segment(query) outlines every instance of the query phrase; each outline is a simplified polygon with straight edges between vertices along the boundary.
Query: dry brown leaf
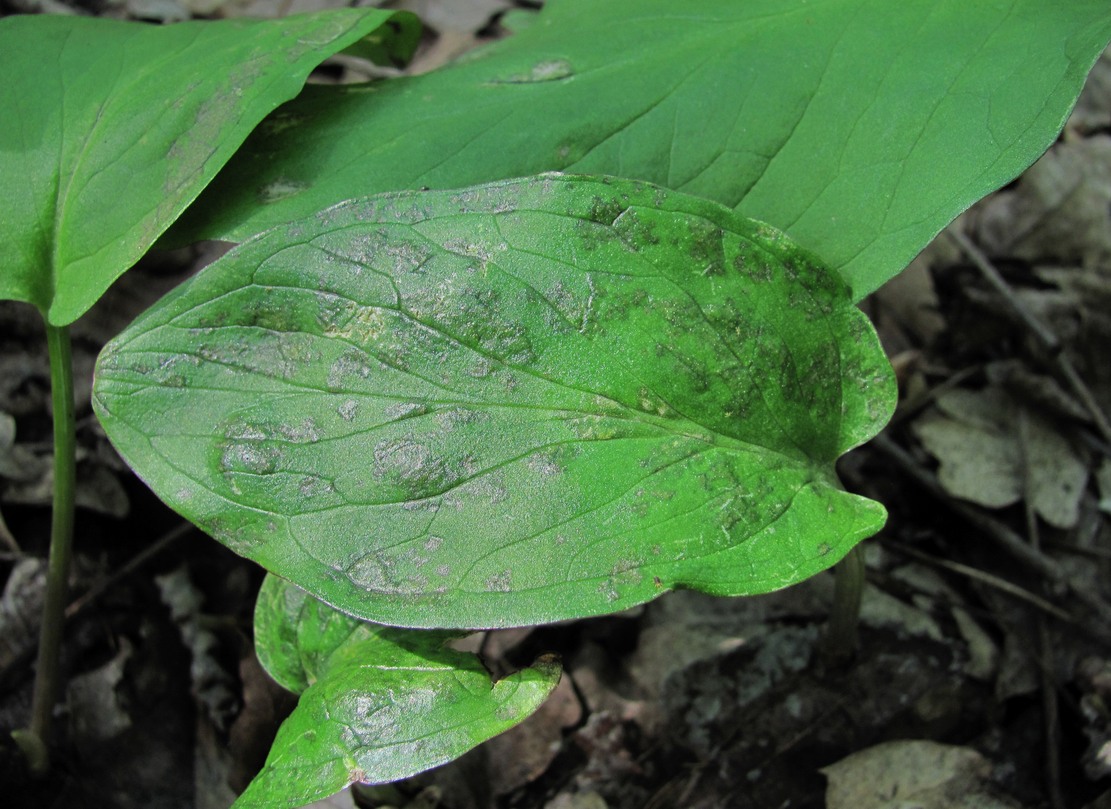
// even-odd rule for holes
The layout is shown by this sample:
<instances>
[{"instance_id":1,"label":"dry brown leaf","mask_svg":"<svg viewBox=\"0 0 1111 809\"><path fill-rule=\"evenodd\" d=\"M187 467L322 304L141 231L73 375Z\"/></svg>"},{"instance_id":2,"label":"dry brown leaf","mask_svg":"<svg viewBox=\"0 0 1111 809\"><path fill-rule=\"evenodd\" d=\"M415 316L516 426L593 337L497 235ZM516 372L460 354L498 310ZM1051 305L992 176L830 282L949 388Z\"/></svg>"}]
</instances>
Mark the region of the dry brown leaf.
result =
<instances>
[{"instance_id":1,"label":"dry brown leaf","mask_svg":"<svg viewBox=\"0 0 1111 809\"><path fill-rule=\"evenodd\" d=\"M937 399L937 409L918 419L913 426L916 435L926 448L940 463L938 478L945 490L955 497L991 508L1000 508L1015 504L1025 495L1037 513L1051 525L1061 528L1074 527L1079 516L1079 503L1087 482L1088 472L1086 460L1057 429L1055 425L1038 412L1017 401L1001 387L991 386L979 391L959 389L946 392Z\"/></svg>"}]
</instances>

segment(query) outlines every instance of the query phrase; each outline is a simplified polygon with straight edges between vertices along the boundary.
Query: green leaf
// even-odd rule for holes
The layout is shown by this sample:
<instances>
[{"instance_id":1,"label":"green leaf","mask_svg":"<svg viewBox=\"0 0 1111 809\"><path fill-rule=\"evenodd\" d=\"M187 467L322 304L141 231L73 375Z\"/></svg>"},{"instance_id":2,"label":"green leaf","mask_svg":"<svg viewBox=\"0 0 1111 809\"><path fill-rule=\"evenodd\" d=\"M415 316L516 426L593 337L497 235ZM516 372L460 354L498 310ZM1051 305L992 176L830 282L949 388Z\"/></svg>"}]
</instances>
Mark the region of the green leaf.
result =
<instances>
[{"instance_id":1,"label":"green leaf","mask_svg":"<svg viewBox=\"0 0 1111 809\"><path fill-rule=\"evenodd\" d=\"M968 2L961 0L830 0L802 3L797 0L606 0L551 0L534 25L458 64L426 75L365 86L311 88L268 120L194 208L178 238L203 236L239 239L353 196L422 186L456 187L553 169L634 177L712 199L778 227L840 272L859 299L897 273L952 219L976 200L1014 178L1042 153L1060 132L1087 73L1111 37L1111 5L1104 0ZM275 184L297 190L278 201L266 191Z\"/></svg>"},{"instance_id":2,"label":"green leaf","mask_svg":"<svg viewBox=\"0 0 1111 809\"><path fill-rule=\"evenodd\" d=\"M394 53L412 48L417 37L414 17L376 10L360 9L290 17L282 20L202 22L157 26L71 16L14 16L0 19L0 53L4 54L4 80L0 84L0 183L6 193L0 212L0 297L35 304L56 327L68 324L84 313L116 278L129 268L211 180L260 120L300 90L308 73L325 57L371 34Z\"/></svg>"},{"instance_id":3,"label":"green leaf","mask_svg":"<svg viewBox=\"0 0 1111 809\"><path fill-rule=\"evenodd\" d=\"M832 466L838 455L874 435L891 414L896 391L877 337L839 279L772 229L713 203L635 182L553 175L453 192L413 192L352 201L262 235L230 253L149 311L101 353L95 392L95 408L114 445L160 497L219 540L346 612L392 625L472 628L528 624L618 611L680 586L726 595L759 593L789 585L827 567L884 523L880 505L841 491Z\"/></svg>"},{"instance_id":4,"label":"green leaf","mask_svg":"<svg viewBox=\"0 0 1111 809\"><path fill-rule=\"evenodd\" d=\"M355 782L384 783L408 777L453 759L524 720L540 706L560 680L560 665L551 657L541 657L534 665L493 683L477 656L444 647L456 632L398 630L358 621L334 610L288 583L270 575L264 582L256 610L256 647L262 664L282 685L301 693L297 707L280 729L264 767L234 807L297 807L328 796Z\"/></svg>"}]
</instances>

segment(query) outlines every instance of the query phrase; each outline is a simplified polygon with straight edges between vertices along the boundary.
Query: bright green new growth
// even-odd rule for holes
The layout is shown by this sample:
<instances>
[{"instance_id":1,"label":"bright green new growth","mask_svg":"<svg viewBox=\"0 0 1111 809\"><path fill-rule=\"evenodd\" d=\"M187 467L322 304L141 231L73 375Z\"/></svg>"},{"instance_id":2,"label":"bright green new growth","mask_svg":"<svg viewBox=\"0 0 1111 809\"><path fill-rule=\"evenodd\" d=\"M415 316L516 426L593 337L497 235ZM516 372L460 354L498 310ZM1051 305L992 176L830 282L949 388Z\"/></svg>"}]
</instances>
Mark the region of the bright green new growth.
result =
<instances>
[{"instance_id":1,"label":"bright green new growth","mask_svg":"<svg viewBox=\"0 0 1111 809\"><path fill-rule=\"evenodd\" d=\"M101 354L94 397L98 417L126 461L170 505L228 546L352 615L401 626L474 628L530 624L618 611L680 586L725 595L755 594L790 585L830 566L884 523L880 505L841 490L832 467L837 456L875 434L893 411L895 392L889 367L871 327L838 279L772 229L706 201L627 181L554 175L451 192L414 192L353 201L269 232L236 249L148 311Z\"/></svg>"},{"instance_id":2,"label":"bright green new growth","mask_svg":"<svg viewBox=\"0 0 1111 809\"><path fill-rule=\"evenodd\" d=\"M1105 0L970 2L963 0L744 0L550 0L535 22L524 31L434 73L365 86L312 88L265 121L185 219L180 235L241 239L350 197L422 186L449 188L554 170L631 177L715 200L785 231L843 275L858 300L898 273L952 219L978 199L1013 179L1043 153L1060 131L1090 68L1111 37L1111 5Z\"/></svg>"},{"instance_id":3,"label":"bright green new growth","mask_svg":"<svg viewBox=\"0 0 1111 809\"><path fill-rule=\"evenodd\" d=\"M6 194L0 212L0 297L33 303L53 326L67 326L94 304L110 284L138 260L209 182L257 124L280 103L298 94L308 73L327 56L351 45L367 56L405 58L416 44L416 18L370 8L290 17L283 20L182 23L163 27L70 16L14 16L0 19L0 51L4 56L5 79L0 85L0 179ZM373 42L359 43L373 33Z\"/></svg>"},{"instance_id":4,"label":"bright green new growth","mask_svg":"<svg viewBox=\"0 0 1111 809\"><path fill-rule=\"evenodd\" d=\"M539 707L559 681L560 665L550 657L494 683L476 656L444 647L459 633L392 629L361 622L335 611L289 583L269 575L260 593L255 616L255 641L260 661L277 682L301 695L296 709L281 727L262 771L238 800L234 807L297 807L327 796L355 782L382 783L402 779L460 756L473 747L519 723Z\"/></svg>"}]
</instances>

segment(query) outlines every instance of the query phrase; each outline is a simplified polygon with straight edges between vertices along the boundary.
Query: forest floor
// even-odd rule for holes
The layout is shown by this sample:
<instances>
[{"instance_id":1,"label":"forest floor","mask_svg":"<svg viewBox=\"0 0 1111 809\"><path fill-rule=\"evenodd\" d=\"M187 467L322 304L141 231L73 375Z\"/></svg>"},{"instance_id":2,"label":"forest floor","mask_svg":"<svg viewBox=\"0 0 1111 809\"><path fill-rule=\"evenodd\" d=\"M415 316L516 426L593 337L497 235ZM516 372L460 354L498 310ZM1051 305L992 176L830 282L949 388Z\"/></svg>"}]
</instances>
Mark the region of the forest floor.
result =
<instances>
[{"instance_id":1,"label":"forest floor","mask_svg":"<svg viewBox=\"0 0 1111 809\"><path fill-rule=\"evenodd\" d=\"M856 653L848 660L832 660L821 645L834 589L832 573L764 597L720 600L684 591L607 618L475 635L472 642L494 672L509 671L551 651L562 656L566 673L554 696L528 721L445 767L387 789L346 791L315 807L399 806L453 809L560 809L972 807L1111 809L1111 400L1111 55L1104 55L1062 137L1033 168L954 222L905 272L865 302L899 376L901 405L882 436L845 457L839 469L847 487L884 503L891 515L883 533L863 544L868 569ZM196 531L159 503L116 457L88 406L92 367L98 350L149 304L223 250L217 244L145 258L74 329L79 406L79 528L63 662L66 675L54 769L47 781L27 781L10 745L0 745L0 801L10 807L225 809L258 769L279 723L295 702L260 669L250 640L252 609L262 572ZM39 316L29 307L5 303L0 315L0 728L22 727L28 716L51 498L49 378ZM391 3L418 11L430 29L415 68L427 71L497 34L497 16L514 5L508 0ZM334 3L191 0L124 0L99 4L103 13L145 19L300 10ZM0 11L60 10L60 2L0 0Z\"/></svg>"}]
</instances>

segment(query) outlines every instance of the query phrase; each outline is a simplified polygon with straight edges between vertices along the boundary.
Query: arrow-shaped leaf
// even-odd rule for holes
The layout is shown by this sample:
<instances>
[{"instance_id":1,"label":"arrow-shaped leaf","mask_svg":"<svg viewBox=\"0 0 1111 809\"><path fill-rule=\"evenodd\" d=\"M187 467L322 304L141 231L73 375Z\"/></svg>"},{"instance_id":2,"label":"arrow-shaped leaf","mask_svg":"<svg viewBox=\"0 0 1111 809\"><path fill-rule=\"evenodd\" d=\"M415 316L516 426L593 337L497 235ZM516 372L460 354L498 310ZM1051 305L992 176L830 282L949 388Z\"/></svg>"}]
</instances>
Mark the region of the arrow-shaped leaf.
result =
<instances>
[{"instance_id":1,"label":"arrow-shaped leaf","mask_svg":"<svg viewBox=\"0 0 1111 809\"><path fill-rule=\"evenodd\" d=\"M27 301L40 309L54 326L66 326L90 307L117 277L138 260L233 154L256 124L277 106L297 94L309 72L326 57L371 35L380 43L374 55L404 57L416 43L416 25L413 17L370 8L294 16L280 20L197 22L158 26L72 16L14 16L0 19L0 51L4 58L4 79L0 84L0 185L5 192L0 211L0 298Z\"/></svg>"},{"instance_id":2,"label":"arrow-shaped leaf","mask_svg":"<svg viewBox=\"0 0 1111 809\"><path fill-rule=\"evenodd\" d=\"M724 595L752 594L790 585L832 564L885 520L880 505L842 491L832 468L838 455L872 436L889 418L895 396L890 370L873 331L840 280L774 230L707 201L632 182L555 175L452 192L415 192L353 201L248 241L157 305L103 351L94 403L109 436L134 469L169 504L226 544L347 612L375 621L410 626L473 628L535 623L620 610L681 586Z\"/></svg>"}]
</instances>

